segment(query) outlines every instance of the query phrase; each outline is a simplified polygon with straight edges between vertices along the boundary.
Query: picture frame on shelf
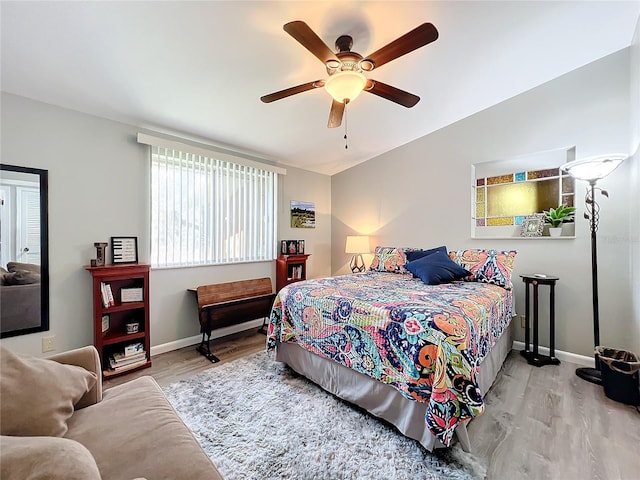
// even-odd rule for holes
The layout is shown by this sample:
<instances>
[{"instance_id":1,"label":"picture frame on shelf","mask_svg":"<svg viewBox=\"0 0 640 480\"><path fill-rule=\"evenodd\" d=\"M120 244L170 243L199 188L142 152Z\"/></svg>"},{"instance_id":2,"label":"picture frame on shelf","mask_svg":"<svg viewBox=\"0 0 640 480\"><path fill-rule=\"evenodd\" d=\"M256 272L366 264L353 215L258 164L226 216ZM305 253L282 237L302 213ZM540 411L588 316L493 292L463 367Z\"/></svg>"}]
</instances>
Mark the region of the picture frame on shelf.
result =
<instances>
[{"instance_id":1,"label":"picture frame on shelf","mask_svg":"<svg viewBox=\"0 0 640 480\"><path fill-rule=\"evenodd\" d=\"M544 224L545 220L544 218L544 214L535 214L526 216L523 222L520 234L521 237L541 237L543 232Z\"/></svg>"},{"instance_id":2,"label":"picture frame on shelf","mask_svg":"<svg viewBox=\"0 0 640 480\"><path fill-rule=\"evenodd\" d=\"M109 330L110 326L110 318L108 314L103 314L101 318L101 329L103 334L104 334Z\"/></svg>"},{"instance_id":3,"label":"picture frame on shelf","mask_svg":"<svg viewBox=\"0 0 640 480\"><path fill-rule=\"evenodd\" d=\"M289 255L294 255L298 253L298 241L296 240L287 240L287 250L286 254Z\"/></svg>"},{"instance_id":4,"label":"picture frame on shelf","mask_svg":"<svg viewBox=\"0 0 640 480\"><path fill-rule=\"evenodd\" d=\"M283 256L284 255L288 254L287 245L287 240L281 240L280 245L280 252Z\"/></svg>"},{"instance_id":5,"label":"picture frame on shelf","mask_svg":"<svg viewBox=\"0 0 640 480\"><path fill-rule=\"evenodd\" d=\"M305 252L305 241L303 240L298 240L297 243L297 254L304 254Z\"/></svg>"},{"instance_id":6,"label":"picture frame on shelf","mask_svg":"<svg viewBox=\"0 0 640 480\"><path fill-rule=\"evenodd\" d=\"M137 287L135 288L122 288L120 292L121 294L121 303L142 302L143 300L143 287Z\"/></svg>"},{"instance_id":7,"label":"picture frame on shelf","mask_svg":"<svg viewBox=\"0 0 640 480\"><path fill-rule=\"evenodd\" d=\"M112 264L138 264L138 250L137 237L111 237L111 242Z\"/></svg>"}]
</instances>

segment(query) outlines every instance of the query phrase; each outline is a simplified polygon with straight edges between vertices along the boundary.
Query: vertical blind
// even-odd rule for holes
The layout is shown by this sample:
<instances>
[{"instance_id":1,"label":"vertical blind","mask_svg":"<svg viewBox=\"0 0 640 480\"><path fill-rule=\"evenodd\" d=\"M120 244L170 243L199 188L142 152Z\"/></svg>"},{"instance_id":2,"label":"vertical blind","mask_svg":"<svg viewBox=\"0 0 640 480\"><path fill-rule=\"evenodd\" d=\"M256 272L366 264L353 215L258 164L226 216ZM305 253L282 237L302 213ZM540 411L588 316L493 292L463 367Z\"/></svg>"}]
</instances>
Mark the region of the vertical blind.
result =
<instances>
[{"instance_id":1,"label":"vertical blind","mask_svg":"<svg viewBox=\"0 0 640 480\"><path fill-rule=\"evenodd\" d=\"M151 262L153 267L171 267L273 260L276 256L277 214L277 173L273 171L198 154L159 146L151 146Z\"/></svg>"}]
</instances>

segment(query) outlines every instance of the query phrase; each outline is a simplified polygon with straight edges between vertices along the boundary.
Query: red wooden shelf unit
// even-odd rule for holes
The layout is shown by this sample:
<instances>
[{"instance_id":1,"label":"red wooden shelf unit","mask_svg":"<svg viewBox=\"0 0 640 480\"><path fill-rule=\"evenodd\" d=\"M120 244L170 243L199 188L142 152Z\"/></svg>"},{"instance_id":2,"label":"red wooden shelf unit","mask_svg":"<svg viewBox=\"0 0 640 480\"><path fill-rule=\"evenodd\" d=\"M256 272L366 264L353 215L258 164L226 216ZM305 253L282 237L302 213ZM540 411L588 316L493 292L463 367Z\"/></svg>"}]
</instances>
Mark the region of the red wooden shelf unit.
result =
<instances>
[{"instance_id":1,"label":"red wooden shelf unit","mask_svg":"<svg viewBox=\"0 0 640 480\"><path fill-rule=\"evenodd\" d=\"M114 376L151 366L150 350L149 287L149 265L143 264L124 264L95 267L86 266L93 279L93 312L94 344L100 356L103 368L103 377L109 377ZM143 344L144 357L140 358L139 352L130 363L125 362L116 369L110 368L110 357L124 352L125 347L137 343ZM135 289L142 292L142 301L122 302L122 289ZM109 285L113 296L114 304L110 306L105 306L103 300L103 285ZM138 323L138 330L134 333L127 333L127 323Z\"/></svg>"}]
</instances>

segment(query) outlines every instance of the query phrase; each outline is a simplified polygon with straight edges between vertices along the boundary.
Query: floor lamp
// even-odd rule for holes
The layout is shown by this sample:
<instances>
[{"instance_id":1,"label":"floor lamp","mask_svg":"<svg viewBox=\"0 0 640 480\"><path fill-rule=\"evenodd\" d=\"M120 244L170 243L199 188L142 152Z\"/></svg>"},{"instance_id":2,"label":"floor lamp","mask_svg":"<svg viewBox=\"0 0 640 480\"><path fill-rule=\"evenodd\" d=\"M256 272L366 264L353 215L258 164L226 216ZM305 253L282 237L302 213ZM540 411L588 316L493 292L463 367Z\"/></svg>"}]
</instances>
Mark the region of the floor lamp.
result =
<instances>
[{"instance_id":1,"label":"floor lamp","mask_svg":"<svg viewBox=\"0 0 640 480\"><path fill-rule=\"evenodd\" d=\"M599 206L595 199L596 189L605 197L609 197L607 191L596 187L597 181L607 176L621 164L628 156L624 154L611 154L576 160L565 164L560 168L579 180L587 181L589 185L585 198L586 210L584 217L590 221L591 243L592 275L593 326L594 330L594 349L600 345L599 324L598 285L597 262L597 240L596 236L599 219ZM595 368L576 368L576 376L595 384L602 384L599 356L595 353Z\"/></svg>"},{"instance_id":2,"label":"floor lamp","mask_svg":"<svg viewBox=\"0 0 640 480\"><path fill-rule=\"evenodd\" d=\"M370 252L369 237L367 236L347 236L346 243L345 253L349 253L353 254L350 264L350 267L353 273L365 271L365 266L362 254Z\"/></svg>"}]
</instances>

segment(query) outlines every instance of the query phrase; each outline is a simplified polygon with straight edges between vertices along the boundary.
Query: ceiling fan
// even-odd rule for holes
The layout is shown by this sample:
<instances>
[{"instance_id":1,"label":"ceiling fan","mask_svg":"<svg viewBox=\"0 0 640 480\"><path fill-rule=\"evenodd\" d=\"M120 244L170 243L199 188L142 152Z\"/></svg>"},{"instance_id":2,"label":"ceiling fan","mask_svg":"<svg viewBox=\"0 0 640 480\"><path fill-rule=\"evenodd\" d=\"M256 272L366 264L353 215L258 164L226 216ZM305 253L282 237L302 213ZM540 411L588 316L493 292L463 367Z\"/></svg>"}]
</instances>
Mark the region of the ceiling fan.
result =
<instances>
[{"instance_id":1,"label":"ceiling fan","mask_svg":"<svg viewBox=\"0 0 640 480\"><path fill-rule=\"evenodd\" d=\"M411 109L421 99L417 96L373 79L367 78L364 74L434 41L438 38L438 30L430 23L424 23L366 57L350 50L353 44L352 36L342 35L335 42L337 53L333 52L304 21L293 21L284 25L283 29L308 50L324 63L329 77L289 88L260 97L262 102L268 103L316 88L324 87L333 98L328 124L331 129L341 125L346 104L354 100L363 90Z\"/></svg>"}]
</instances>

